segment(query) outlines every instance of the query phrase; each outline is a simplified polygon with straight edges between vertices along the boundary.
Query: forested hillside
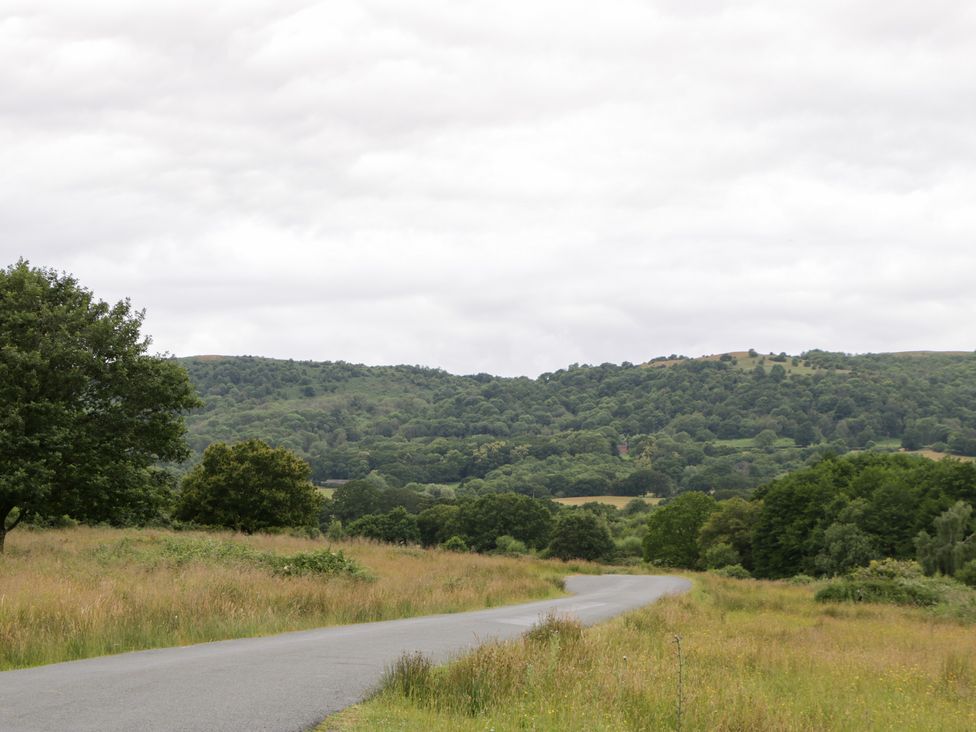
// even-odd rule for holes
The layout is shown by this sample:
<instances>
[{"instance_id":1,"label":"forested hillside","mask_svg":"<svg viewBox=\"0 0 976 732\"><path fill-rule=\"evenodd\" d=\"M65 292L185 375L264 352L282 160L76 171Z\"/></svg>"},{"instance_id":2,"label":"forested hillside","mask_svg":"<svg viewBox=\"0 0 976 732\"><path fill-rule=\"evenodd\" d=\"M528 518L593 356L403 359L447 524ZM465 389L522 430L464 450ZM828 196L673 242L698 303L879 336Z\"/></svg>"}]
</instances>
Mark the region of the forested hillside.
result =
<instances>
[{"instance_id":1,"label":"forested hillside","mask_svg":"<svg viewBox=\"0 0 976 732\"><path fill-rule=\"evenodd\" d=\"M976 455L976 355L969 353L930 353L851 356L812 350L800 356L742 353L693 360L674 356L639 365L574 366L532 379L495 377L487 374L456 376L440 370L410 366L370 367L339 362L293 362L250 357L201 357L181 359L206 405L188 419L191 446L198 455L211 441L259 438L293 449L311 462L314 480L360 478L375 470L402 483L460 483L472 494L508 490L536 495L666 494L685 489L711 489L728 494L760 485L828 447L836 452L928 448L965 455Z\"/></svg>"}]
</instances>

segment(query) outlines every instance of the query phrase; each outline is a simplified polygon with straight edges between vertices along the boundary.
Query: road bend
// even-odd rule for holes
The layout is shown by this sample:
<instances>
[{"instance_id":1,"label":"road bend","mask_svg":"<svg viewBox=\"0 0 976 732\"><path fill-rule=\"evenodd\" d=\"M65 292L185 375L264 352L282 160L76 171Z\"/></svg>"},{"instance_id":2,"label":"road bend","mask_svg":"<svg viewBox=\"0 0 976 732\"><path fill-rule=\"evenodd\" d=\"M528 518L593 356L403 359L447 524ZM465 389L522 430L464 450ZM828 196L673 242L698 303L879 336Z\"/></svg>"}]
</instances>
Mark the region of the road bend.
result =
<instances>
[{"instance_id":1,"label":"road bend","mask_svg":"<svg viewBox=\"0 0 976 732\"><path fill-rule=\"evenodd\" d=\"M600 575L567 577L569 597L476 611L333 627L275 635L121 654L0 673L0 730L7 732L104 732L137 730L179 732L287 732L310 729L329 715L359 701L375 689L384 672L403 653L420 651L440 663L490 640L516 637L548 613L572 615L588 626L648 604L664 596L688 591L690 581L670 576Z\"/></svg>"}]
</instances>

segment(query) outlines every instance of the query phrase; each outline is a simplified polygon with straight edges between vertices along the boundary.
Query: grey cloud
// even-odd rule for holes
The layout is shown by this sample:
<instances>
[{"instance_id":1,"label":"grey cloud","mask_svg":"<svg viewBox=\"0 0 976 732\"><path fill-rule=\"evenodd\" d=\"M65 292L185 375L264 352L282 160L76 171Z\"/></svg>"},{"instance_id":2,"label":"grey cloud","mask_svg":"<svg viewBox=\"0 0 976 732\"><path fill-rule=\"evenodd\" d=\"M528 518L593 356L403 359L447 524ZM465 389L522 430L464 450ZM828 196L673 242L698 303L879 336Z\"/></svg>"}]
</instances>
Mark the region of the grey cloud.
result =
<instances>
[{"instance_id":1,"label":"grey cloud","mask_svg":"<svg viewBox=\"0 0 976 732\"><path fill-rule=\"evenodd\" d=\"M310 2L253 0L207 5L185 2L8 2L0 4L0 200L1 254L71 271L105 300L132 296L160 350L434 364L454 370L533 374L575 362L637 361L666 352L700 353L750 347L777 351L821 347L856 351L927 347L969 349L976 302L972 289L976 178L975 13L967 2L724 2L720 0L591 3Z\"/></svg>"}]
</instances>

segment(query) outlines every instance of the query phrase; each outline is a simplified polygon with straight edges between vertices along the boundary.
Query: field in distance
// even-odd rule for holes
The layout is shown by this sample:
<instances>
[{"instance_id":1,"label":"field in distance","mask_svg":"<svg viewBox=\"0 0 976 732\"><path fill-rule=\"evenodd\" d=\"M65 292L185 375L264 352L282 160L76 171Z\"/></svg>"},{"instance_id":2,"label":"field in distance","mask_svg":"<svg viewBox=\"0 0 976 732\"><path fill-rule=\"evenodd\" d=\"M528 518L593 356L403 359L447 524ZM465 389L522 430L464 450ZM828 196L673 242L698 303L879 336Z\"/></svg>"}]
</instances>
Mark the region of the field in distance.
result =
<instances>
[{"instance_id":1,"label":"field in distance","mask_svg":"<svg viewBox=\"0 0 976 732\"><path fill-rule=\"evenodd\" d=\"M605 495L599 495L595 496L580 496L560 498L554 499L554 501L563 505L572 506L579 506L588 503L595 502L614 506L616 508L621 509L633 500L637 499L642 500L651 505L656 505L661 499L655 496L627 496Z\"/></svg>"}]
</instances>

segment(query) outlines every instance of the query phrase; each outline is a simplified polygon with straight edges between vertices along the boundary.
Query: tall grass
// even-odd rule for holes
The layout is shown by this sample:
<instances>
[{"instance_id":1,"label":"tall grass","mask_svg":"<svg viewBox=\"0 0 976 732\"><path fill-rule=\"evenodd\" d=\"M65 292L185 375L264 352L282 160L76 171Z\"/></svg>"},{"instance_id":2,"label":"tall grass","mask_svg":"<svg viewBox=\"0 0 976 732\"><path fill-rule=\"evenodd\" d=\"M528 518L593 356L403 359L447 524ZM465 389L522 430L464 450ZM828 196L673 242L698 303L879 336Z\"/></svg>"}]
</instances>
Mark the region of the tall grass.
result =
<instances>
[{"instance_id":1,"label":"tall grass","mask_svg":"<svg viewBox=\"0 0 976 732\"><path fill-rule=\"evenodd\" d=\"M561 592L564 569L555 563L424 550L352 541L331 544L340 554L323 552L325 542L288 537L80 528L42 532L16 531L7 538L7 553L0 557L0 670L138 649L178 645L322 626L464 610L554 596Z\"/></svg>"},{"instance_id":2,"label":"tall grass","mask_svg":"<svg viewBox=\"0 0 976 732\"><path fill-rule=\"evenodd\" d=\"M681 730L755 731L886 730L967 731L976 730L976 631L972 626L934 616L922 610L869 604L826 605L813 601L814 588L768 582L740 581L702 575L693 594L671 598L584 632L535 632L520 641L487 645L447 666L434 668L414 678L407 695L392 676L385 690L373 700L325 723L321 729L364 730L636 730L675 730L678 723L678 664L674 638L681 636L682 667Z\"/></svg>"}]
</instances>

